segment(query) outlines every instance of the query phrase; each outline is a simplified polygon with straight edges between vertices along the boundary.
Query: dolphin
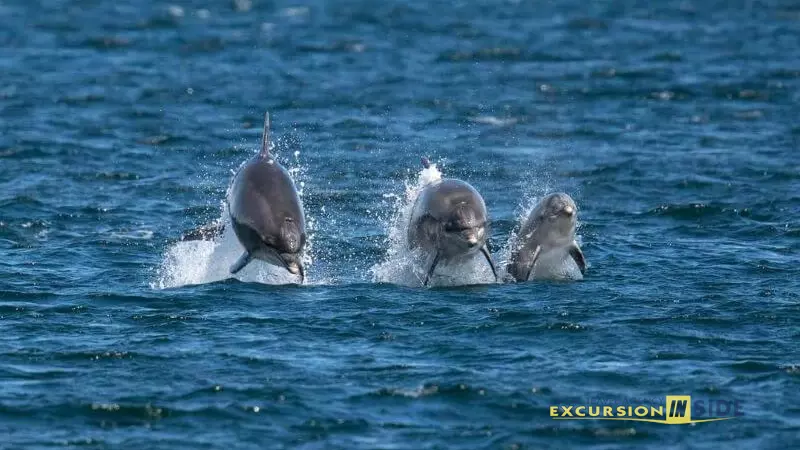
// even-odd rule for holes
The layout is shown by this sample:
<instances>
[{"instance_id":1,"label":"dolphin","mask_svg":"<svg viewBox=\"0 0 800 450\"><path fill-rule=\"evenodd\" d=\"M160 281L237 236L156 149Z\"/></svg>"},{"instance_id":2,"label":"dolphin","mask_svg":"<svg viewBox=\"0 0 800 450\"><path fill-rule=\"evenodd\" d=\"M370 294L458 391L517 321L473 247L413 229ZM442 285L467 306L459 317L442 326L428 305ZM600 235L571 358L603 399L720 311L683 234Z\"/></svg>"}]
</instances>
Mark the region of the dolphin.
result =
<instances>
[{"instance_id":1,"label":"dolphin","mask_svg":"<svg viewBox=\"0 0 800 450\"><path fill-rule=\"evenodd\" d=\"M424 187L417 197L413 206L407 232L407 241L411 250L420 249L429 254L433 254L433 260L426 274L424 285L428 285L436 267L440 262L472 254L478 251L482 253L490 266L496 280L497 276L495 265L486 245L487 225L487 212L483 198L469 183L455 179L441 179ZM426 157L421 162L426 169L430 167L430 163Z\"/></svg>"},{"instance_id":2,"label":"dolphin","mask_svg":"<svg viewBox=\"0 0 800 450\"><path fill-rule=\"evenodd\" d=\"M293 181L288 173L274 158L270 151L270 127L269 114L265 112L265 117L261 151L241 167L234 177L227 197L228 209L232 225L237 238L245 250L241 257L229 268L232 275L238 272L255 258L276 266L286 268L291 274L299 275L301 284L305 277L304 269L301 259L306 239L305 222L303 208Z\"/></svg>"},{"instance_id":3,"label":"dolphin","mask_svg":"<svg viewBox=\"0 0 800 450\"><path fill-rule=\"evenodd\" d=\"M526 281L532 279L562 279L567 277L564 272L563 263L568 258L573 259L583 276L586 271L586 263L584 255L575 241L575 230L577 218L577 206L571 197L564 193L554 193L543 198L531 212L519 231L517 241L511 253L507 271L516 281Z\"/></svg>"}]
</instances>

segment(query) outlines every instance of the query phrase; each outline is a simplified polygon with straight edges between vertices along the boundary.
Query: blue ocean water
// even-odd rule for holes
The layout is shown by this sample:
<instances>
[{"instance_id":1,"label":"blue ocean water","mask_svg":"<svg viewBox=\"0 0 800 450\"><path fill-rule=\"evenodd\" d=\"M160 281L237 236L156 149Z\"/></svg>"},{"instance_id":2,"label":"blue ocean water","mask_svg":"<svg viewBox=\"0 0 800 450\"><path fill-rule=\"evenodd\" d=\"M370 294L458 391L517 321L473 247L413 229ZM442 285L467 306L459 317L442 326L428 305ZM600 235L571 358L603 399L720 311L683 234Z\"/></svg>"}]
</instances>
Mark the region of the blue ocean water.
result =
<instances>
[{"instance_id":1,"label":"blue ocean water","mask_svg":"<svg viewBox=\"0 0 800 450\"><path fill-rule=\"evenodd\" d=\"M209 2L0 1L0 448L304 448L381 449L662 448L792 448L800 443L800 124L800 4L791 0L733 1L433 1L293 0ZM395 223L419 174L419 157L428 155L446 175L469 181L484 195L492 222L490 248L499 261L518 222L535 199L550 191L568 191L580 206L578 233L590 268L583 281L483 284L423 289L392 279ZM277 278L258 266L242 280L222 280L236 243L179 243L181 233L219 218L232 171L258 150L263 111L271 111L278 158L297 178L310 225L308 285L273 285ZM726 421L679 426L624 421L552 420L549 406L667 396L741 401L744 416Z\"/></svg>"}]
</instances>

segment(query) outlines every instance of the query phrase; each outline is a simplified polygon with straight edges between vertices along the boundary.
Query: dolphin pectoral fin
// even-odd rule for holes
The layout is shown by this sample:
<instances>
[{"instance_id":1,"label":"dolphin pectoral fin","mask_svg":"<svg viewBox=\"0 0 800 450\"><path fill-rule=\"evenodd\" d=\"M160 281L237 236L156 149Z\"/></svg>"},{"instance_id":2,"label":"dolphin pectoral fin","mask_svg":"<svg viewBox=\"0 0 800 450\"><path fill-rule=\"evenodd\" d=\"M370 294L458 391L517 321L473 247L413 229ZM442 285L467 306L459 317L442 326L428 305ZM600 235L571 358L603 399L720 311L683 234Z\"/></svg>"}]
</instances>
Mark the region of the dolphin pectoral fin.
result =
<instances>
[{"instance_id":1,"label":"dolphin pectoral fin","mask_svg":"<svg viewBox=\"0 0 800 450\"><path fill-rule=\"evenodd\" d=\"M581 250L577 245L578 244L573 243L569 249L569 253L578 266L580 270L582 275L585 275L586 271L586 263L585 258Z\"/></svg>"},{"instance_id":2,"label":"dolphin pectoral fin","mask_svg":"<svg viewBox=\"0 0 800 450\"><path fill-rule=\"evenodd\" d=\"M509 261L506 265L506 271L509 276L515 281L519 281L518 276L518 266L519 252L520 251L516 250L512 252Z\"/></svg>"},{"instance_id":3,"label":"dolphin pectoral fin","mask_svg":"<svg viewBox=\"0 0 800 450\"><path fill-rule=\"evenodd\" d=\"M482 254L484 255L491 268L492 271L495 278L495 281L499 281L498 278L498 274L496 270L495 265L486 245L484 245L481 249Z\"/></svg>"},{"instance_id":4,"label":"dolphin pectoral fin","mask_svg":"<svg viewBox=\"0 0 800 450\"><path fill-rule=\"evenodd\" d=\"M524 281L529 281L532 274L539 255L541 251L541 246L537 246L531 258L531 261L530 266L528 270L524 279Z\"/></svg>"},{"instance_id":5,"label":"dolphin pectoral fin","mask_svg":"<svg viewBox=\"0 0 800 450\"><path fill-rule=\"evenodd\" d=\"M300 283L298 284L304 284L305 278L305 273L304 268L302 264L298 264L299 272L298 274L300 278Z\"/></svg>"},{"instance_id":6,"label":"dolphin pectoral fin","mask_svg":"<svg viewBox=\"0 0 800 450\"><path fill-rule=\"evenodd\" d=\"M235 274L242 270L246 265L252 261L253 257L249 252L245 251L239 258L230 268L230 273Z\"/></svg>"},{"instance_id":7,"label":"dolphin pectoral fin","mask_svg":"<svg viewBox=\"0 0 800 450\"><path fill-rule=\"evenodd\" d=\"M440 254L441 253L437 252L431 265L426 275L423 285L427 287L440 258Z\"/></svg>"}]
</instances>

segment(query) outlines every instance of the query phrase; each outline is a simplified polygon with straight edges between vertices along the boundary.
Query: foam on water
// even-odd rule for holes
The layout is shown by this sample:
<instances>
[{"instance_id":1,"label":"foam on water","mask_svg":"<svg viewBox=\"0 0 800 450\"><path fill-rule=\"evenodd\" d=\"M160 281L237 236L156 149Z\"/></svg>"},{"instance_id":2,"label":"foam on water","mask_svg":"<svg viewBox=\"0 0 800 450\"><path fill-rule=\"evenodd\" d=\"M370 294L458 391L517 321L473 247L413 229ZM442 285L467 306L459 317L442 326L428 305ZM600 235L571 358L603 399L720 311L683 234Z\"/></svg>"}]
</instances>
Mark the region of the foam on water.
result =
<instances>
[{"instance_id":1,"label":"foam on water","mask_svg":"<svg viewBox=\"0 0 800 450\"><path fill-rule=\"evenodd\" d=\"M423 168L417 175L416 179L406 181L404 195L386 194L387 198L395 198L392 217L387 223L387 251L383 261L372 267L373 281L411 286L422 286L429 266L432 262L432 256L417 250L410 251L407 238L407 229L416 199L424 188L441 180L442 174L434 163L427 168ZM482 254L476 253L463 258L438 264L434 274L430 281L430 286L453 286L492 283L494 278L490 268Z\"/></svg>"},{"instance_id":2,"label":"foam on water","mask_svg":"<svg viewBox=\"0 0 800 450\"><path fill-rule=\"evenodd\" d=\"M298 278L284 269L257 260L253 261L235 275L230 274L230 266L240 257L244 250L236 237L228 217L227 209L223 207L223 212L219 220L224 224L224 232L212 240L179 241L170 246L166 251L158 271L157 279L150 287L161 289L215 282L233 278L246 282L255 282L267 284L283 284L298 283Z\"/></svg>"}]
</instances>

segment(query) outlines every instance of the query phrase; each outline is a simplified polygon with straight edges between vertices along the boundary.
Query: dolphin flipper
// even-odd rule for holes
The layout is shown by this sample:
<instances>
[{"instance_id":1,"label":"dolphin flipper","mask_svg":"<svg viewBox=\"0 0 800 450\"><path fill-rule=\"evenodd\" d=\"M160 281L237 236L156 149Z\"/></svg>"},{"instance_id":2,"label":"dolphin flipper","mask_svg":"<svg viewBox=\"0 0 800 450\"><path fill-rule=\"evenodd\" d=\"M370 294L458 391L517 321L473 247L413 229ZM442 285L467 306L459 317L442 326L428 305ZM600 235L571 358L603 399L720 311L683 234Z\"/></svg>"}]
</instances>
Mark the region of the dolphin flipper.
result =
<instances>
[{"instance_id":1,"label":"dolphin flipper","mask_svg":"<svg viewBox=\"0 0 800 450\"><path fill-rule=\"evenodd\" d=\"M235 274L244 268L247 264L251 262L253 258L252 254L246 251L239 257L239 258L230 268L230 273Z\"/></svg>"},{"instance_id":2,"label":"dolphin flipper","mask_svg":"<svg viewBox=\"0 0 800 450\"><path fill-rule=\"evenodd\" d=\"M570 256L571 256L578 266L580 270L582 275L585 275L586 271L586 263L585 258L581 250L577 245L578 244L573 243L570 247L569 252Z\"/></svg>"},{"instance_id":3,"label":"dolphin flipper","mask_svg":"<svg viewBox=\"0 0 800 450\"><path fill-rule=\"evenodd\" d=\"M490 266L496 281L498 281L498 275L496 270L495 265L486 245L484 245L481 249L482 254L484 255L486 259Z\"/></svg>"},{"instance_id":4,"label":"dolphin flipper","mask_svg":"<svg viewBox=\"0 0 800 450\"><path fill-rule=\"evenodd\" d=\"M531 258L531 263L524 280L526 281L530 280L531 275L532 275L535 264L541 251L541 246L537 246Z\"/></svg>"},{"instance_id":5,"label":"dolphin flipper","mask_svg":"<svg viewBox=\"0 0 800 450\"><path fill-rule=\"evenodd\" d=\"M440 257L440 253L438 252L437 252L431 265L431 266L428 271L426 277L424 281L424 286L427 287L429 283L431 277L439 261Z\"/></svg>"}]
</instances>

